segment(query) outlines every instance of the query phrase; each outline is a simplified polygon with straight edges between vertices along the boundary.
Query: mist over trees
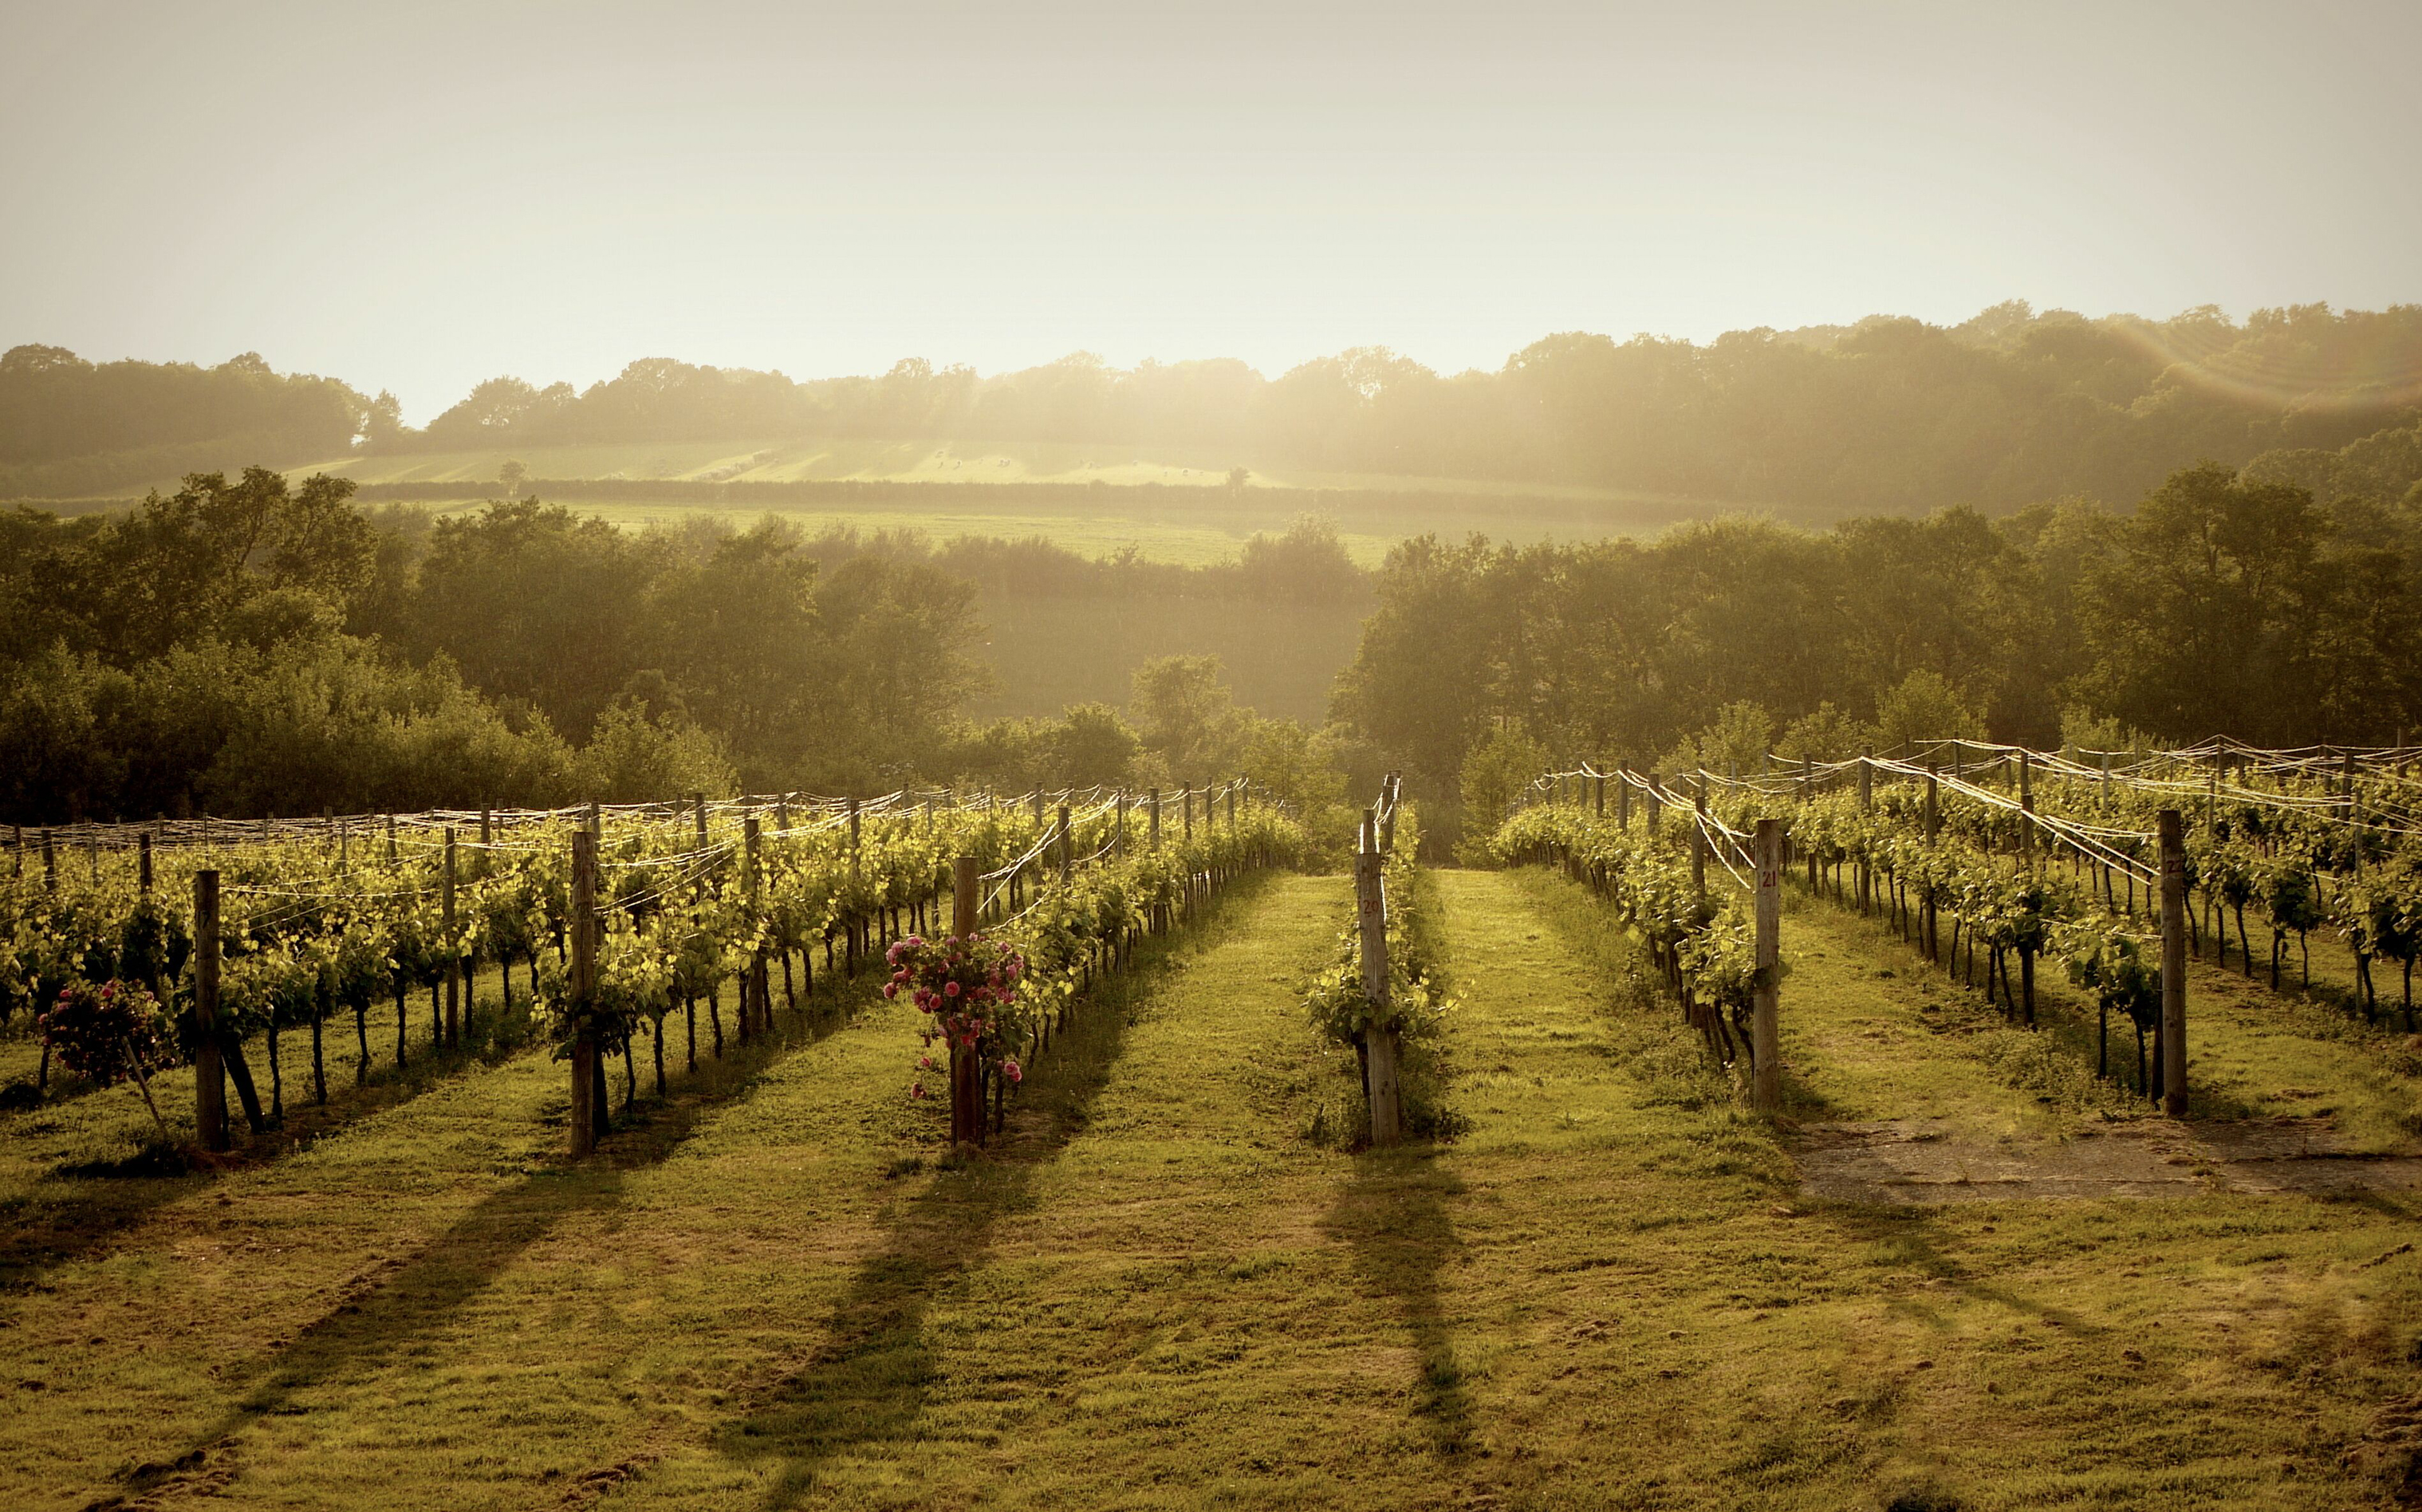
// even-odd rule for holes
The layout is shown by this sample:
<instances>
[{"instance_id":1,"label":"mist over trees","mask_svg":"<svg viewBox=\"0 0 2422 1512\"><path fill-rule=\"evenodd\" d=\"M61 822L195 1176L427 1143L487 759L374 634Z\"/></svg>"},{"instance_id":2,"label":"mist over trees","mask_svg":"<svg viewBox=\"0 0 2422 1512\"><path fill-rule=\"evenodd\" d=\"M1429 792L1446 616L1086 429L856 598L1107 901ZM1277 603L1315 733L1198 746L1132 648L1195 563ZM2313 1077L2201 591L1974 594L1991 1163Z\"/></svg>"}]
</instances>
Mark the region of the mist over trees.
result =
<instances>
[{"instance_id":1,"label":"mist over trees","mask_svg":"<svg viewBox=\"0 0 2422 1512\"><path fill-rule=\"evenodd\" d=\"M2070 495L2132 501L2182 465L2273 460L2309 484L2334 466L2367 488L2422 476L2422 306L2339 313L2320 305L2258 311L2240 324L2207 307L2161 321L2037 311L2015 301L1947 328L1880 315L1846 327L1734 331L1708 343L1565 333L1538 339L1494 370L1442 375L1385 349L1358 349L1305 363L1273 379L1230 358L1112 369L1090 353L993 377L911 358L882 375L795 382L782 374L646 359L585 390L502 376L484 382L417 432L401 426L395 402L325 379L276 378L249 357L212 370L134 363L86 364L55 348L18 347L0 361L0 494L48 495L158 476L168 448L242 434L259 441L251 457L274 462L331 459L354 447L376 452L633 442L765 442L821 437L1071 443L1178 450L1223 465L1584 484L1729 503L1911 514L1956 503L1997 511ZM2336 461L2370 437L2370 453Z\"/></svg>"}]
</instances>

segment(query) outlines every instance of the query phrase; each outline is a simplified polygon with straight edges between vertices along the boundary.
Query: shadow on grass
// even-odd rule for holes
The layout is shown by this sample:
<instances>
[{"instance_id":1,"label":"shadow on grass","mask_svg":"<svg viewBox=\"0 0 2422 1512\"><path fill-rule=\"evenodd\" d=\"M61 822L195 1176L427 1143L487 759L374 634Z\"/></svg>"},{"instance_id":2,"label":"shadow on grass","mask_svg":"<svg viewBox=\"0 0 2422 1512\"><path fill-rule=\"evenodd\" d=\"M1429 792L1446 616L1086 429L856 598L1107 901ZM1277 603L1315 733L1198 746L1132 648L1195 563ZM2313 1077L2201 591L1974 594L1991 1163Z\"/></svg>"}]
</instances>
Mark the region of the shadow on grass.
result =
<instances>
[{"instance_id":1,"label":"shadow on grass","mask_svg":"<svg viewBox=\"0 0 2422 1512\"><path fill-rule=\"evenodd\" d=\"M0 1293L35 1284L52 1268L108 1249L129 1229L159 1208L205 1189L221 1173L268 1164L407 1102L469 1068L497 1066L528 1047L527 1017L519 1009L502 1020L493 1003L466 1022L464 1047L450 1050L420 1046L403 1067L376 1058L365 1081L355 1081L353 1057L330 1064L328 1103L310 1103L308 1075L287 1078L284 1122L259 1135L249 1135L230 1095L231 1131L240 1142L227 1154L202 1159L187 1146L160 1144L134 1087L103 1089L97 1095L121 1098L123 1129L95 1134L88 1159L63 1159L30 1189L0 1205ZM265 1105L269 1092L264 1039L248 1041ZM28 1111L28 1117L69 1107L54 1100ZM165 1074L191 1082L189 1069ZM80 1111L87 1099L73 1099Z\"/></svg>"},{"instance_id":2,"label":"shadow on grass","mask_svg":"<svg viewBox=\"0 0 2422 1512\"><path fill-rule=\"evenodd\" d=\"M884 1242L859 1266L845 1293L817 1330L827 1342L807 1363L776 1383L765 1400L716 1433L713 1447L732 1460L774 1463L774 1478L762 1503L768 1510L796 1506L815 1491L827 1466L856 1448L910 1437L932 1402L942 1365L926 1320L936 1299L985 1257L997 1222L1031 1205L1033 1180L1082 1130L1122 1056L1135 1003L1150 990L1172 955L1211 949L1239 926L1236 906L1260 891L1266 877L1242 878L1187 936L1147 942L1137 950L1136 968L1091 993L1024 1085L1007 1130L981 1154L950 1159L924 1191L895 1204L884 1221Z\"/></svg>"},{"instance_id":3,"label":"shadow on grass","mask_svg":"<svg viewBox=\"0 0 2422 1512\"><path fill-rule=\"evenodd\" d=\"M1911 1206L1826 1204L1816 1211L1849 1244L1874 1245L1881 1265L1943 1284L1972 1299L1990 1302L2089 1337L2111 1331L2076 1312L2029 1296L1980 1272L1948 1252L1943 1227L1935 1210Z\"/></svg>"},{"instance_id":4,"label":"shadow on grass","mask_svg":"<svg viewBox=\"0 0 2422 1512\"><path fill-rule=\"evenodd\" d=\"M521 1254L568 1218L612 1209L621 1202L626 1176L672 1158L711 1114L746 1097L790 1056L847 1025L851 1009L872 997L873 979L863 979L834 997L815 999L796 1014L778 1015L769 1038L719 1063L706 1062L663 1103L644 1103L618 1114L617 1127L589 1162L550 1166L489 1195L412 1257L357 1277L330 1310L299 1330L294 1341L265 1361L242 1398L175 1460L139 1466L125 1476L130 1494L142 1495L187 1474L208 1475L236 1437L259 1419L293 1410L296 1396L346 1373L370 1368L437 1327L493 1284Z\"/></svg>"},{"instance_id":5,"label":"shadow on grass","mask_svg":"<svg viewBox=\"0 0 2422 1512\"><path fill-rule=\"evenodd\" d=\"M1465 1191L1461 1182L1439 1164L1435 1149L1413 1148L1358 1157L1355 1179L1343 1189L1323 1225L1328 1233L1348 1244L1364 1284L1396 1305L1421 1360L1421 1376L1415 1389L1413 1413L1425 1424L1435 1454L1460 1457L1470 1446L1471 1405L1441 1299L1440 1271L1460 1248L1449 1205Z\"/></svg>"}]
</instances>

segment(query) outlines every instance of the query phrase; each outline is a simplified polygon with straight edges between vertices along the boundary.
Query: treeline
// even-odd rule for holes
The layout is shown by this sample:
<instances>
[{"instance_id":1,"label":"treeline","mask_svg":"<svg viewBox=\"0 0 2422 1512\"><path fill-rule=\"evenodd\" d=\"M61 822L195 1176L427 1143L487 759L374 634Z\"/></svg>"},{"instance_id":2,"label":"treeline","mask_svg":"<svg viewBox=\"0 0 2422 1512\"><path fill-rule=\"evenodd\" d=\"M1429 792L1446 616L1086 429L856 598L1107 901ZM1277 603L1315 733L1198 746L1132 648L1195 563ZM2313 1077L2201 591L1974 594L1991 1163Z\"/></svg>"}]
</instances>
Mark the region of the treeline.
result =
<instances>
[{"instance_id":1,"label":"treeline","mask_svg":"<svg viewBox=\"0 0 2422 1512\"><path fill-rule=\"evenodd\" d=\"M2127 516L2081 501L2032 507L1998 522L1963 508L1914 519L1864 517L1817 533L1737 516L1675 529L1651 545L1628 541L1522 548L1423 538L1400 544L1376 577L1377 605L1333 704L1336 725L1376 763L1402 767L1434 792L1455 790L1474 751L1517 748L1508 768L1583 758L1711 766L1760 761L1769 748L1832 759L1909 739L1964 734L2043 746L2068 738L2106 748L2144 735L2186 742L2221 732L2261 744L2388 742L2422 728L2422 492L2390 505L2350 496L2321 504L2305 489L2208 464L2177 472Z\"/></svg>"},{"instance_id":2,"label":"treeline","mask_svg":"<svg viewBox=\"0 0 2422 1512\"><path fill-rule=\"evenodd\" d=\"M1212 452L1242 465L1581 483L1722 501L1904 513L1959 502L1996 509L2071 495L2133 499L2178 466L2209 457L2238 465L2275 449L2337 449L2383 428L2411 426L2422 390L2422 306L2343 314L2317 306L2257 312L2241 326L2206 307L2162 322L2035 311L2014 301L1952 328L1879 316L1849 327L1733 332L1710 343L1570 333L1549 337L1513 354L1500 370L1444 375L1384 349L1358 349L1304 364L1273 380L1224 359L1114 370L1089 354L984 380L969 370L905 361L882 377L810 382L651 359L585 391L492 379L401 445L448 449L581 442L840 435L1095 444Z\"/></svg>"},{"instance_id":3,"label":"treeline","mask_svg":"<svg viewBox=\"0 0 2422 1512\"><path fill-rule=\"evenodd\" d=\"M124 514L61 518L24 507L0 516L0 818L21 823L208 812L235 815L629 799L696 791L883 791L909 780L1176 781L1247 769L1288 792L1315 795L1323 780L1310 733L1235 708L1212 663L1182 658L1144 669L1130 712L1083 708L1060 720L969 725L961 711L983 682L974 581L952 568L983 553L906 538L809 537L775 519L740 531L708 520L634 535L541 501L499 502L460 516L356 508L347 480L316 476L295 488L273 471L252 467L236 479L203 474ZM1333 535L1312 527L1253 545L1264 569L1238 581L1285 592L1298 576L1345 563ZM990 549L1067 570L1045 550L993 542Z\"/></svg>"},{"instance_id":4,"label":"treeline","mask_svg":"<svg viewBox=\"0 0 2422 1512\"><path fill-rule=\"evenodd\" d=\"M1565 333L1534 341L1496 370L1441 374L1382 348L1357 349L1300 365L1273 380L1227 358L1114 369L1090 354L993 377L910 359L881 375L795 382L782 374L646 359L589 388L490 379L417 432L401 426L391 396L370 399L325 380L291 379L346 426L322 456L354 442L375 452L535 448L574 443L734 442L834 437L1083 444L1219 458L1227 465L1585 484L1704 500L1827 511L1909 513L1957 503L1998 510L2067 496L2130 500L2197 459L2242 465L2270 453L2335 454L2370 435L2422 427L2422 306L2339 313L2320 305L2258 311L2241 325L2206 307L2162 322L2036 310L2013 301L1950 328L1880 316L1846 327L1736 331L1708 343ZM20 348L0 361L0 433L26 437L0 461L68 467L71 458L165 445L191 430L192 404L159 411L139 363L91 367L55 348ZM181 383L232 386L244 372L159 368ZM36 493L34 474L5 474L0 491ZM268 433L267 421L243 417L228 433Z\"/></svg>"},{"instance_id":5,"label":"treeline","mask_svg":"<svg viewBox=\"0 0 2422 1512\"><path fill-rule=\"evenodd\" d=\"M277 375L258 354L245 353L214 368L132 361L92 364L59 347L23 344L0 354L0 496L69 497L183 473L230 467L255 458L285 463L341 455L366 433L375 413L395 416L392 397L369 401L342 382L310 375Z\"/></svg>"},{"instance_id":6,"label":"treeline","mask_svg":"<svg viewBox=\"0 0 2422 1512\"><path fill-rule=\"evenodd\" d=\"M1146 559L1136 545L1124 546L1102 558L1087 558L1041 535L1014 539L968 535L936 542L915 530L861 530L837 525L805 541L803 550L829 569L863 554L930 564L998 595L1169 600L1196 598L1273 604L1361 604L1370 596L1370 575L1354 564L1330 521L1307 515L1281 534L1256 533L1243 543L1235 562L1187 565Z\"/></svg>"}]
</instances>

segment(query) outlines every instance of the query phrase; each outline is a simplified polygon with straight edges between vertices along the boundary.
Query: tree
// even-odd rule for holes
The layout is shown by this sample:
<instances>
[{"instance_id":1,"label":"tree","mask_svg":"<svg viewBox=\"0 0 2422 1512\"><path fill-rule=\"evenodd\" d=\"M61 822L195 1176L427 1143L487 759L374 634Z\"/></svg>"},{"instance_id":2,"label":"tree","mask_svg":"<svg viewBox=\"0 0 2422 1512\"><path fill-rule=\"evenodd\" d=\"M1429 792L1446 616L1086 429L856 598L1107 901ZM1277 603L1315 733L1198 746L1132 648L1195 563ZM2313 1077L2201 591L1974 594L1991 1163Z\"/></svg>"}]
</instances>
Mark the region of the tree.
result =
<instances>
[{"instance_id":1,"label":"tree","mask_svg":"<svg viewBox=\"0 0 2422 1512\"><path fill-rule=\"evenodd\" d=\"M1694 772L1703 769L1721 777L1762 773L1773 742L1774 721L1765 708L1753 702L1740 700L1723 706L1713 722L1680 743L1659 764L1662 771Z\"/></svg>"},{"instance_id":2,"label":"tree","mask_svg":"<svg viewBox=\"0 0 2422 1512\"><path fill-rule=\"evenodd\" d=\"M2272 744L2308 725L2313 684L2307 677L2320 529L2309 493L2292 485L2246 481L2228 466L2206 464L2178 472L2146 498L2123 535L2121 555L2086 575L2081 622L2094 661L2086 682L2097 703L2132 724L2171 739L2192 740L2221 732Z\"/></svg>"},{"instance_id":3,"label":"tree","mask_svg":"<svg viewBox=\"0 0 2422 1512\"><path fill-rule=\"evenodd\" d=\"M1947 678L1929 669L1912 671L1879 701L1874 734L1879 754L1915 755L1927 742L1948 739L1975 740L1984 737L1983 720Z\"/></svg>"},{"instance_id":4,"label":"tree","mask_svg":"<svg viewBox=\"0 0 2422 1512\"><path fill-rule=\"evenodd\" d=\"M511 499L519 497L522 486L527 476L527 467L518 460L509 459L500 465L498 474L500 486L506 498Z\"/></svg>"}]
</instances>

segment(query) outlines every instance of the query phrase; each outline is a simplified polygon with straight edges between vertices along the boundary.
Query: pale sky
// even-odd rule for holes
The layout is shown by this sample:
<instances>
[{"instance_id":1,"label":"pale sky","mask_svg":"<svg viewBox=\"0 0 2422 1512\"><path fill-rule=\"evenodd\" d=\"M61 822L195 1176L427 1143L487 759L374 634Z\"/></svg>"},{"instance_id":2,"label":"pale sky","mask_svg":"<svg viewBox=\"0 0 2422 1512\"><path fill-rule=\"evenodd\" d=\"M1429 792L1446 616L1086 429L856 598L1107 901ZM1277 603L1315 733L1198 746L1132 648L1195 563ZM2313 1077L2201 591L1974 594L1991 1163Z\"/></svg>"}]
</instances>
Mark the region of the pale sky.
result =
<instances>
[{"instance_id":1,"label":"pale sky","mask_svg":"<svg viewBox=\"0 0 2422 1512\"><path fill-rule=\"evenodd\" d=\"M881 370L907 354L1000 371L1090 349L1116 364L1233 354L1270 373L1350 345L1389 345L1442 370L1486 367L1554 330L1691 337L1899 313L1951 323L2006 297L2098 313L2321 302L2359 308L2422 300L2422 4L1357 6L528 4L0 4L0 342L211 364L256 349L275 366L395 390L417 424L495 373L586 385L646 355L816 376Z\"/></svg>"}]
</instances>

